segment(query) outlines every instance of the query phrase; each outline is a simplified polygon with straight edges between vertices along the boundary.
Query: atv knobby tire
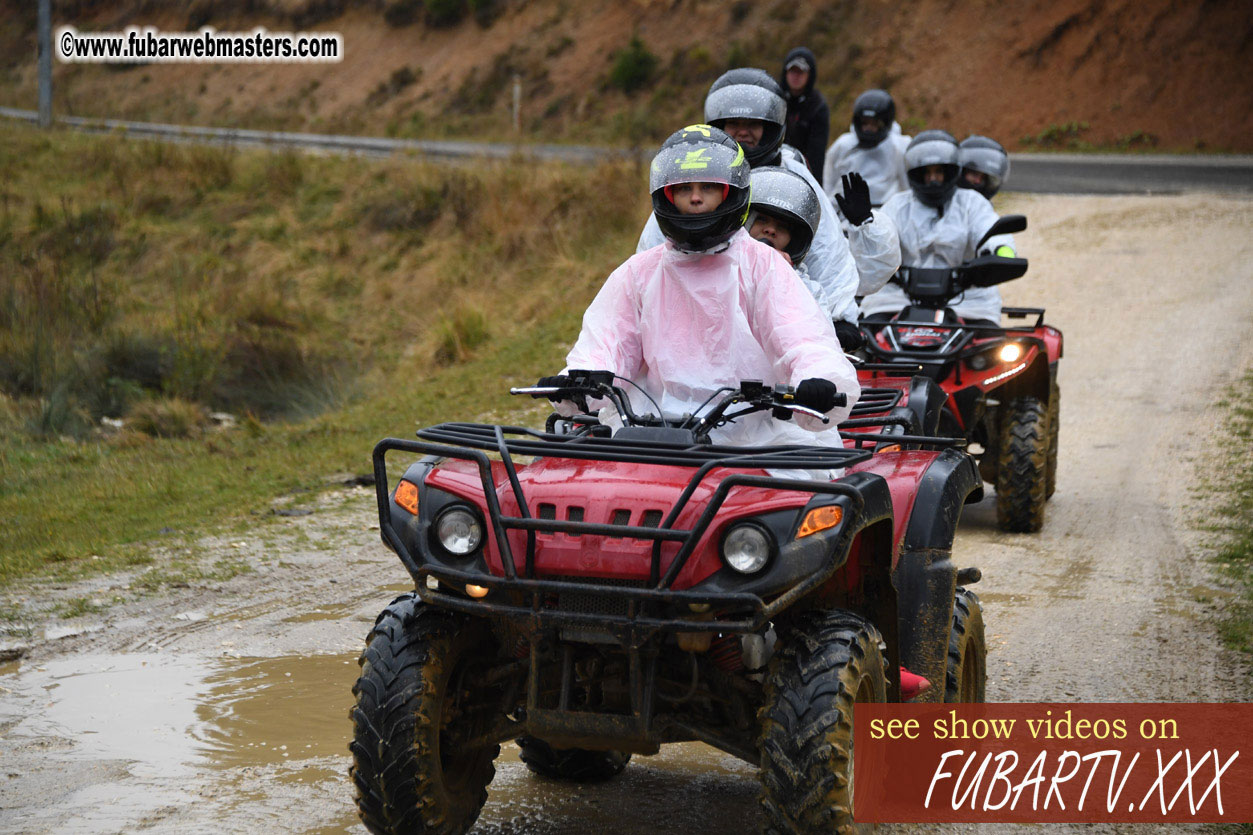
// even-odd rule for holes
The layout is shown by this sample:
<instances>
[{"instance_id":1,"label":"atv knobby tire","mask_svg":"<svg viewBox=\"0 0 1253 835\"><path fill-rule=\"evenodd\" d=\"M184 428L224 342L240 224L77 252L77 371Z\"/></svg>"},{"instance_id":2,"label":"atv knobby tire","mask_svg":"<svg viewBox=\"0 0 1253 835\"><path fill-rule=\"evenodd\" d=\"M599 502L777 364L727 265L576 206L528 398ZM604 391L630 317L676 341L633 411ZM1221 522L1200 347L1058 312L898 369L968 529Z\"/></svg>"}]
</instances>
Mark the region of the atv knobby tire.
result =
<instances>
[{"instance_id":1,"label":"atv knobby tire","mask_svg":"<svg viewBox=\"0 0 1253 835\"><path fill-rule=\"evenodd\" d=\"M954 601L953 620L949 642L944 701L948 703L981 703L985 701L986 681L986 643L981 604L977 596L963 587L958 587Z\"/></svg>"},{"instance_id":2,"label":"atv knobby tire","mask_svg":"<svg viewBox=\"0 0 1253 835\"><path fill-rule=\"evenodd\" d=\"M450 729L464 731L468 721L482 721L480 711L468 719L462 699L471 697L459 685L470 665L493 655L480 624L461 615L428 607L412 593L397 598L379 615L360 658L361 674L353 689L357 702L351 713L354 726L350 775L356 787L359 815L368 830L379 835L461 835L474 824L487 797L486 787L495 775L493 761L499 752L498 744L466 750L447 742Z\"/></svg>"},{"instance_id":3,"label":"atv knobby tire","mask_svg":"<svg viewBox=\"0 0 1253 835\"><path fill-rule=\"evenodd\" d=\"M580 782L600 782L611 778L621 773L631 759L631 754L618 751L601 751L573 748L569 749L555 748L544 741L533 737L524 737L517 740L521 753L521 758L529 770L544 777Z\"/></svg>"},{"instance_id":4,"label":"atv knobby tire","mask_svg":"<svg viewBox=\"0 0 1253 835\"><path fill-rule=\"evenodd\" d=\"M1055 380L1051 385L1048 413L1048 449L1046 461L1045 496L1046 500L1052 497L1056 489L1059 432L1060 424L1060 388Z\"/></svg>"},{"instance_id":5,"label":"atv knobby tire","mask_svg":"<svg viewBox=\"0 0 1253 835\"><path fill-rule=\"evenodd\" d=\"M1012 399L1003 411L999 443L996 486L997 498L997 519L1000 529L1011 532L1035 532L1041 529L1044 517L1046 469L1048 446L1048 418L1045 405L1036 397L1027 396Z\"/></svg>"},{"instance_id":6,"label":"atv knobby tire","mask_svg":"<svg viewBox=\"0 0 1253 835\"><path fill-rule=\"evenodd\" d=\"M858 702L883 702L886 698L886 683L879 631L862 619L846 611L806 613L790 630L771 663L759 717L762 791L760 798L767 820L764 831L770 835L802 833L820 835L853 831L853 705Z\"/></svg>"}]
</instances>

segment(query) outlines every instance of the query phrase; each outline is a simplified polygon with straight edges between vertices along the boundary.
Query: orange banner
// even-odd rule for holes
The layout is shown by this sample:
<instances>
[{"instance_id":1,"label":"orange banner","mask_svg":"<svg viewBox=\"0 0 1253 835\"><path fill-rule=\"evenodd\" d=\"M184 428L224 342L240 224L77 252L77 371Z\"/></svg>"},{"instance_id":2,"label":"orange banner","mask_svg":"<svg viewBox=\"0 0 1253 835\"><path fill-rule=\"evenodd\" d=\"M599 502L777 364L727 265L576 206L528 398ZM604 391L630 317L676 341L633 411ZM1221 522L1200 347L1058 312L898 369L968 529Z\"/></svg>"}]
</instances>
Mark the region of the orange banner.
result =
<instances>
[{"instance_id":1,"label":"orange banner","mask_svg":"<svg viewBox=\"0 0 1253 835\"><path fill-rule=\"evenodd\" d=\"M872 823L909 822L1253 822L1253 704L1116 704L1017 703L1013 704L857 704L854 719L854 808L856 821Z\"/></svg>"}]
</instances>

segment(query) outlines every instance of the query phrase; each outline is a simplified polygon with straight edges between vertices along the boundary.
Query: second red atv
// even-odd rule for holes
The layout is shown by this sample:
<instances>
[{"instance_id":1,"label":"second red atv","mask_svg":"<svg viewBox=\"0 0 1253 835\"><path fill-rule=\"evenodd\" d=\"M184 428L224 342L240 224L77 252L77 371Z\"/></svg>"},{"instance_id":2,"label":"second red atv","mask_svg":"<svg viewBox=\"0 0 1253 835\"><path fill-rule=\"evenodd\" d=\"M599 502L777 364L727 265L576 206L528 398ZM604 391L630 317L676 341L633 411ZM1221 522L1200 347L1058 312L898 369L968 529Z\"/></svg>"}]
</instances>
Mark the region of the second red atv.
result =
<instances>
[{"instance_id":1,"label":"second red atv","mask_svg":"<svg viewBox=\"0 0 1253 835\"><path fill-rule=\"evenodd\" d=\"M970 323L958 318L951 306L967 288L995 285L1024 275L1027 260L986 255L954 268L902 267L895 278L909 297L910 305L885 323L865 321L864 327L880 329L867 335L864 352L874 362L921 366L922 374L936 381L948 396L947 404L935 414L939 422L925 427L926 432L965 438L978 461L982 478L996 486L998 525L1005 531L1032 532L1042 529L1046 502L1055 492L1060 414L1059 364L1063 349L1062 332L1044 322L1043 308L1004 307L1002 313L1011 319L1028 319L1028 324L1017 326ZM1001 217L980 241L980 246L992 236L1025 230L1027 220L1019 214ZM859 375L864 386L879 386L885 371L867 370Z\"/></svg>"},{"instance_id":2,"label":"second red atv","mask_svg":"<svg viewBox=\"0 0 1253 835\"><path fill-rule=\"evenodd\" d=\"M632 754L655 754L665 742L702 741L759 767L767 832L844 833L853 823L852 713L855 702L899 700L901 666L935 683L921 700L983 701L986 676L983 620L978 598L961 586L978 580L977 568L958 569L950 555L961 507L983 490L973 460L948 440L912 433L917 418L895 411L896 396L887 388L858 405L846 446L727 447L709 443L711 429L751 412L769 411L782 420L801 410L790 390L749 381L717 393L707 412L674 418L636 414L611 374L572 371L571 387L518 389L516 393L606 399L616 407L623 426L613 433L592 415L550 420L545 430L450 422L418 431L418 440L384 439L373 452L382 537L412 575L416 588L387 605L368 636L355 693L352 777L362 822L374 833L465 833L481 813L501 743L517 739L526 765L541 774L575 780L606 779L622 771ZM388 455L422 456L389 482Z\"/></svg>"}]
</instances>

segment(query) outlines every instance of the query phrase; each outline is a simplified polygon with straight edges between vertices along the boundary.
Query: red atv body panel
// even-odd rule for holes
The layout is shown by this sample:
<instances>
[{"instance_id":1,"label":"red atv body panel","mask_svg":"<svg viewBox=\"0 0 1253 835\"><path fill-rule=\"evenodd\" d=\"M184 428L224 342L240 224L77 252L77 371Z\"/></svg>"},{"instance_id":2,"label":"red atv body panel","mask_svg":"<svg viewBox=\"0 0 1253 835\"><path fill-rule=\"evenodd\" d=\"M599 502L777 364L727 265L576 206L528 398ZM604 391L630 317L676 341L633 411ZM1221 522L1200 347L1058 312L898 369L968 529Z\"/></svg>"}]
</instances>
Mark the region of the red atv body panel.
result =
<instances>
[{"instance_id":1,"label":"red atv body panel","mask_svg":"<svg viewBox=\"0 0 1253 835\"><path fill-rule=\"evenodd\" d=\"M691 469L662 465L547 458L520 469L517 474L533 516L598 524L658 525L676 503L691 477ZM536 577L566 578L583 577L643 581L649 580L653 544L646 540L557 532L536 532ZM812 493L746 486L733 487L715 519L671 587L679 591L689 588L724 568L717 547L726 528L740 519L782 509L802 509L812 497ZM887 481L891 494L894 520L893 564L911 511L919 479L938 453L931 451L908 451L878 456L848 471L878 474ZM448 461L428 473L426 484L465 499L486 512L479 472L469 461ZM767 475L763 470L715 469L700 483L673 526L691 529L723 478L734 472ZM493 461L492 470L501 511L508 516L519 516L519 506L502 464ZM494 576L505 577L499 546L490 530L485 551L487 565ZM513 554L525 553L527 532L512 529L507 534ZM681 546L668 542L661 544L661 568L664 574Z\"/></svg>"}]
</instances>

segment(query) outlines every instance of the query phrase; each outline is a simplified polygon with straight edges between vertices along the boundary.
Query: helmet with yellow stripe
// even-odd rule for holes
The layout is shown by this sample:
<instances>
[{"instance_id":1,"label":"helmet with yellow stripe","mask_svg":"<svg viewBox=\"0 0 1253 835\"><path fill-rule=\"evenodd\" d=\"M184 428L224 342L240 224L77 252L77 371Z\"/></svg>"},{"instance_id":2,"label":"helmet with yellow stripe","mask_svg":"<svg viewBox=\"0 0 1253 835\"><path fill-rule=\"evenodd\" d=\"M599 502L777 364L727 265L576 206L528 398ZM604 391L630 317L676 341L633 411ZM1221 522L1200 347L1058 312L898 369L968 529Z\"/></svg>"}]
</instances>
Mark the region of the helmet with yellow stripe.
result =
<instances>
[{"instance_id":1,"label":"helmet with yellow stripe","mask_svg":"<svg viewBox=\"0 0 1253 835\"><path fill-rule=\"evenodd\" d=\"M750 186L750 167L741 147L722 131L709 125L692 125L675 132L662 145L650 166L650 191L655 215L663 235L681 250L695 252L708 250L725 242L744 224L748 210ZM723 186L722 199L713 210L700 213L684 213L674 204L673 187L690 183L711 183Z\"/></svg>"}]
</instances>

